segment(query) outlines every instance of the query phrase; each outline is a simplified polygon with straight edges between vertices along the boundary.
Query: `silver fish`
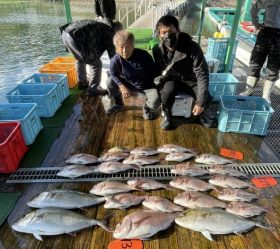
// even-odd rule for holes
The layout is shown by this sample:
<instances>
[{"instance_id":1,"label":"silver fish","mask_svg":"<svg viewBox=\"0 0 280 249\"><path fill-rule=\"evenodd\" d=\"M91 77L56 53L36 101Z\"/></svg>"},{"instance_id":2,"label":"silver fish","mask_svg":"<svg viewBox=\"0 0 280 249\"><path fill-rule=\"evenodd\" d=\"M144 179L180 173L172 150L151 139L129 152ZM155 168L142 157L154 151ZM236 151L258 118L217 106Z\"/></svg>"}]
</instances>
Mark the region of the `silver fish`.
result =
<instances>
[{"instance_id":1,"label":"silver fish","mask_svg":"<svg viewBox=\"0 0 280 249\"><path fill-rule=\"evenodd\" d=\"M107 174L112 174L120 172L123 172L131 169L138 170L138 171L142 169L140 167L136 165L124 164L120 162L105 162L95 167L94 172L102 173Z\"/></svg>"},{"instance_id":2,"label":"silver fish","mask_svg":"<svg viewBox=\"0 0 280 249\"><path fill-rule=\"evenodd\" d=\"M246 218L255 216L260 215L267 211L263 208L258 206L243 202L233 202L227 205L226 211L233 214L239 215Z\"/></svg>"},{"instance_id":3,"label":"silver fish","mask_svg":"<svg viewBox=\"0 0 280 249\"><path fill-rule=\"evenodd\" d=\"M130 185L135 185L133 186L138 187L145 190L152 190L164 188L165 189L169 189L170 191L170 186L169 186L166 184L161 183L155 180L147 178L141 178L137 179L132 179L127 181L127 184Z\"/></svg>"},{"instance_id":4,"label":"silver fish","mask_svg":"<svg viewBox=\"0 0 280 249\"><path fill-rule=\"evenodd\" d=\"M157 149L157 151L164 153L171 153L184 152L193 153L191 154L196 154L196 153L193 149L189 149L184 147L172 144L166 144L162 146Z\"/></svg>"},{"instance_id":5,"label":"silver fish","mask_svg":"<svg viewBox=\"0 0 280 249\"><path fill-rule=\"evenodd\" d=\"M199 192L191 191L186 191L178 195L174 199L174 203L189 208L226 208L227 203L222 202L211 196L203 194Z\"/></svg>"},{"instance_id":6,"label":"silver fish","mask_svg":"<svg viewBox=\"0 0 280 249\"><path fill-rule=\"evenodd\" d=\"M238 189L224 189L221 191L219 191L218 195L218 199L228 201L239 201L250 202L253 200L258 198L255 194L251 193Z\"/></svg>"},{"instance_id":7,"label":"silver fish","mask_svg":"<svg viewBox=\"0 0 280 249\"><path fill-rule=\"evenodd\" d=\"M177 152L175 153L171 153L166 156L165 160L168 161L173 161L182 162L193 157L194 157L194 155L190 153Z\"/></svg>"},{"instance_id":8,"label":"silver fish","mask_svg":"<svg viewBox=\"0 0 280 249\"><path fill-rule=\"evenodd\" d=\"M248 220L242 217L235 215L229 213L223 210L219 209L212 209L204 208L202 209L190 209L185 211L178 216L175 220L177 224L186 228L196 231L201 232L207 239L212 240L211 234L229 234L234 233L239 235L250 230L255 226L261 227L266 229L270 229L254 221Z\"/></svg>"},{"instance_id":9,"label":"silver fish","mask_svg":"<svg viewBox=\"0 0 280 249\"><path fill-rule=\"evenodd\" d=\"M189 190L192 191L207 191L215 188L214 187L214 186L202 180L194 178L195 177L188 177L184 176L186 177L179 177L171 181L170 182L169 184L174 187L177 188L187 191Z\"/></svg>"},{"instance_id":10,"label":"silver fish","mask_svg":"<svg viewBox=\"0 0 280 249\"><path fill-rule=\"evenodd\" d=\"M26 204L29 206L35 208L49 208L54 207L68 209L82 208L97 205L105 201L105 198L103 197L96 196L89 194L72 190L54 189L52 190L43 192L39 195L31 200L31 201Z\"/></svg>"},{"instance_id":11,"label":"silver fish","mask_svg":"<svg viewBox=\"0 0 280 249\"><path fill-rule=\"evenodd\" d=\"M230 164L234 163L232 161L219 156L214 155L210 154L201 154L200 156L196 157L195 162L205 164L210 164L208 165L215 164Z\"/></svg>"},{"instance_id":12,"label":"silver fish","mask_svg":"<svg viewBox=\"0 0 280 249\"><path fill-rule=\"evenodd\" d=\"M241 171L235 169L231 167L222 165L214 165L209 168L209 172L211 173L223 175L227 175L231 176L244 178L248 178L248 175L245 173Z\"/></svg>"},{"instance_id":13,"label":"silver fish","mask_svg":"<svg viewBox=\"0 0 280 249\"><path fill-rule=\"evenodd\" d=\"M114 147L108 150L109 153L120 153L118 152L123 153L121 152L129 153L130 151L130 150L124 147L120 147L116 146L117 147Z\"/></svg>"},{"instance_id":14,"label":"silver fish","mask_svg":"<svg viewBox=\"0 0 280 249\"><path fill-rule=\"evenodd\" d=\"M94 167L91 167L83 165L71 165L63 167L63 169L58 172L57 175L58 176L70 178L76 178L81 176L90 174L94 172Z\"/></svg>"},{"instance_id":15,"label":"silver fish","mask_svg":"<svg viewBox=\"0 0 280 249\"><path fill-rule=\"evenodd\" d=\"M214 185L226 188L246 188L251 187L253 186L249 183L241 180L237 178L231 176L219 175L214 175L209 179L209 183L213 184Z\"/></svg>"},{"instance_id":16,"label":"silver fish","mask_svg":"<svg viewBox=\"0 0 280 249\"><path fill-rule=\"evenodd\" d=\"M200 176L209 174L209 171L198 166L192 165L189 163L184 163L182 164L178 164L174 166L171 170L171 173L174 174L186 176Z\"/></svg>"},{"instance_id":17,"label":"silver fish","mask_svg":"<svg viewBox=\"0 0 280 249\"><path fill-rule=\"evenodd\" d=\"M165 198L157 196L148 196L142 203L142 205L150 209L157 211L165 212L169 213L176 212L182 212L184 209L181 207L176 205L169 200Z\"/></svg>"},{"instance_id":18,"label":"silver fish","mask_svg":"<svg viewBox=\"0 0 280 249\"><path fill-rule=\"evenodd\" d=\"M147 157L135 155L130 155L130 156L126 158L123 162L125 164L134 164L140 166L147 165L151 165L159 162L159 160L154 158Z\"/></svg>"},{"instance_id":19,"label":"silver fish","mask_svg":"<svg viewBox=\"0 0 280 249\"><path fill-rule=\"evenodd\" d=\"M98 162L102 162L115 161L119 161L123 160L130 155L129 154L129 153L120 152L114 153L110 153L108 152L102 155L102 156L98 158Z\"/></svg>"},{"instance_id":20,"label":"silver fish","mask_svg":"<svg viewBox=\"0 0 280 249\"><path fill-rule=\"evenodd\" d=\"M66 161L67 164L82 164L80 165L92 164L97 163L97 157L89 154L79 153L80 154L76 154L72 156L68 159Z\"/></svg>"},{"instance_id":21,"label":"silver fish","mask_svg":"<svg viewBox=\"0 0 280 249\"><path fill-rule=\"evenodd\" d=\"M151 148L145 147L136 147L136 148L130 151L130 153L134 155L145 156L150 156L159 154L160 153L156 150Z\"/></svg>"},{"instance_id":22,"label":"silver fish","mask_svg":"<svg viewBox=\"0 0 280 249\"><path fill-rule=\"evenodd\" d=\"M137 210L137 211L126 216L124 218L120 223L118 223L113 233L113 237L117 239L137 239L144 240L148 239L159 231L167 229L173 223L175 219L178 214L176 213L168 213L158 212L150 210Z\"/></svg>"},{"instance_id":23,"label":"silver fish","mask_svg":"<svg viewBox=\"0 0 280 249\"><path fill-rule=\"evenodd\" d=\"M101 182L93 186L91 190L90 191L91 194L93 194L101 196L114 195L112 194L123 193L128 192L134 190L140 190L133 185L128 185L124 183L116 181L103 181L105 182Z\"/></svg>"},{"instance_id":24,"label":"silver fish","mask_svg":"<svg viewBox=\"0 0 280 249\"><path fill-rule=\"evenodd\" d=\"M64 233L69 234L96 225L100 226L107 231L111 232L112 230L106 225L105 221L101 220L91 219L86 217L82 215L69 210L62 209L56 208L51 208L49 209L39 209L30 213L26 215L22 218L12 225L13 230L20 232L33 234L36 239L42 240L42 235L59 235Z\"/></svg>"},{"instance_id":25,"label":"silver fish","mask_svg":"<svg viewBox=\"0 0 280 249\"><path fill-rule=\"evenodd\" d=\"M120 194L113 197L109 197L106 199L106 203L104 204L104 208L109 209L125 209L132 206L140 204L146 197L147 196L141 196L128 193L123 193L125 194Z\"/></svg>"}]
</instances>

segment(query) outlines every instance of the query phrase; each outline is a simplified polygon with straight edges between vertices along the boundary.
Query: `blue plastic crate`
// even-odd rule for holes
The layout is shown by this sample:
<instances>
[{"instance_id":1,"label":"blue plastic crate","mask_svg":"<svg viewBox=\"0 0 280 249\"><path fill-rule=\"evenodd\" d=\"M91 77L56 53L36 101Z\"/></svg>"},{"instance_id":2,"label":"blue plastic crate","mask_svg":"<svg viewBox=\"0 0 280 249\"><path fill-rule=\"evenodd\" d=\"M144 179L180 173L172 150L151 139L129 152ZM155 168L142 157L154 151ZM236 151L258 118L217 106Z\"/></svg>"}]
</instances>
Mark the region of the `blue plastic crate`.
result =
<instances>
[{"instance_id":1,"label":"blue plastic crate","mask_svg":"<svg viewBox=\"0 0 280 249\"><path fill-rule=\"evenodd\" d=\"M221 96L220 98L219 121L218 130L225 132L232 132L252 134L261 135L266 135L270 119L274 111L271 107L266 100L260 97L230 96Z\"/></svg>"},{"instance_id":2,"label":"blue plastic crate","mask_svg":"<svg viewBox=\"0 0 280 249\"><path fill-rule=\"evenodd\" d=\"M57 90L59 94L59 98L60 102L63 102L69 95L69 91L67 79L67 75L61 74L44 74L36 73L23 80L22 83L54 83L58 85Z\"/></svg>"},{"instance_id":3,"label":"blue plastic crate","mask_svg":"<svg viewBox=\"0 0 280 249\"><path fill-rule=\"evenodd\" d=\"M235 95L236 91L237 85L239 82L237 78L235 77L230 73L210 73L209 76L209 90L210 94L215 98L212 100L219 100L221 95Z\"/></svg>"},{"instance_id":4,"label":"blue plastic crate","mask_svg":"<svg viewBox=\"0 0 280 249\"><path fill-rule=\"evenodd\" d=\"M61 105L59 100L58 93L56 90L58 84L20 84L12 90L7 93L6 96L10 103L37 103L38 105L37 109L40 117L50 117L54 115L57 110Z\"/></svg>"},{"instance_id":5,"label":"blue plastic crate","mask_svg":"<svg viewBox=\"0 0 280 249\"><path fill-rule=\"evenodd\" d=\"M26 144L29 145L33 143L36 137L40 131L43 127L39 116L37 112L37 104L35 103L8 103L6 104L0 104L0 121L3 122L19 121L20 123L21 130Z\"/></svg>"},{"instance_id":6,"label":"blue plastic crate","mask_svg":"<svg viewBox=\"0 0 280 249\"><path fill-rule=\"evenodd\" d=\"M213 58L218 59L220 63L219 62L218 72L224 72L225 68L225 62L228 44L229 42L229 38L208 38L208 45L206 55ZM231 58L229 69L229 71L232 71L234 60L238 43L238 40L235 40L235 42L234 47L232 52L233 56Z\"/></svg>"}]
</instances>

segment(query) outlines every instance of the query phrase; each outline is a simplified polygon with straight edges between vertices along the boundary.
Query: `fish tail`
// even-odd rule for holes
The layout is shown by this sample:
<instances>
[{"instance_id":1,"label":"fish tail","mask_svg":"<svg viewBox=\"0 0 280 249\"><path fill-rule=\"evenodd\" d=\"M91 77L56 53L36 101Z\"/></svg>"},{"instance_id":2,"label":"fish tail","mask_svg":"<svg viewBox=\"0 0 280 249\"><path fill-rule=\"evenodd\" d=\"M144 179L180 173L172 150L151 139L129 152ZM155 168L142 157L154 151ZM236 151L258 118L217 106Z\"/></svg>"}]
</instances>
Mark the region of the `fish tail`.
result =
<instances>
[{"instance_id":1,"label":"fish tail","mask_svg":"<svg viewBox=\"0 0 280 249\"><path fill-rule=\"evenodd\" d=\"M138 190L136 191L144 192L144 190L138 185L141 185L137 182L131 185L128 186L130 186L132 190Z\"/></svg>"},{"instance_id":2,"label":"fish tail","mask_svg":"<svg viewBox=\"0 0 280 249\"><path fill-rule=\"evenodd\" d=\"M113 232L114 231L110 226L109 228L107 220L95 220L96 224L101 227L105 230L109 232Z\"/></svg>"},{"instance_id":3,"label":"fish tail","mask_svg":"<svg viewBox=\"0 0 280 249\"><path fill-rule=\"evenodd\" d=\"M257 221L256 226L269 230L275 230L275 228L273 226L269 225L265 225L259 222L258 223Z\"/></svg>"},{"instance_id":4,"label":"fish tail","mask_svg":"<svg viewBox=\"0 0 280 249\"><path fill-rule=\"evenodd\" d=\"M110 218L114 215L114 212L110 212L109 214L105 216L102 220L98 219L94 220L95 224L96 224L101 227L105 230L109 232L113 232L114 231L110 226L109 228L108 222Z\"/></svg>"}]
</instances>

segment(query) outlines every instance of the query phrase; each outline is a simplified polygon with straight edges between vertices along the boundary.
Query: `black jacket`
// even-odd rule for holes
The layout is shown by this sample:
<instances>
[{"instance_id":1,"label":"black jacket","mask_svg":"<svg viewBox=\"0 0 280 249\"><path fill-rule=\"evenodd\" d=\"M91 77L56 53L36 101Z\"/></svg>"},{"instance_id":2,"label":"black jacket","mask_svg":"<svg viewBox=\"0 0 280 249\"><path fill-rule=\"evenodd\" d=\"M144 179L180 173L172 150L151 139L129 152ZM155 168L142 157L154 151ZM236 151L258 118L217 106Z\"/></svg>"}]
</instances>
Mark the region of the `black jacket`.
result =
<instances>
[{"instance_id":1,"label":"black jacket","mask_svg":"<svg viewBox=\"0 0 280 249\"><path fill-rule=\"evenodd\" d=\"M80 51L82 56L85 63L90 64L95 61L101 57L106 49L110 58L112 58L115 54L115 48L113 42L114 31L110 26L103 23L92 20L80 20L82 21L77 21L70 24L67 24L61 27L60 30L69 33L75 42L77 47Z\"/></svg>"},{"instance_id":2,"label":"black jacket","mask_svg":"<svg viewBox=\"0 0 280 249\"><path fill-rule=\"evenodd\" d=\"M181 32L179 35L177 45L176 43L174 57L170 63L175 62L171 68L166 75L166 79L171 79L179 81L184 81L197 82L198 92L196 98L196 104L204 106L208 95L209 75L208 66L202 51L200 47L196 42L192 41L192 38L186 33ZM153 54L159 76L165 70L169 63L169 62L164 54L164 49L162 43L161 43L153 48Z\"/></svg>"},{"instance_id":3,"label":"black jacket","mask_svg":"<svg viewBox=\"0 0 280 249\"><path fill-rule=\"evenodd\" d=\"M95 0L95 12L97 16L99 16L107 18L110 20L114 20L115 19L116 11L116 5L115 0Z\"/></svg>"}]
</instances>

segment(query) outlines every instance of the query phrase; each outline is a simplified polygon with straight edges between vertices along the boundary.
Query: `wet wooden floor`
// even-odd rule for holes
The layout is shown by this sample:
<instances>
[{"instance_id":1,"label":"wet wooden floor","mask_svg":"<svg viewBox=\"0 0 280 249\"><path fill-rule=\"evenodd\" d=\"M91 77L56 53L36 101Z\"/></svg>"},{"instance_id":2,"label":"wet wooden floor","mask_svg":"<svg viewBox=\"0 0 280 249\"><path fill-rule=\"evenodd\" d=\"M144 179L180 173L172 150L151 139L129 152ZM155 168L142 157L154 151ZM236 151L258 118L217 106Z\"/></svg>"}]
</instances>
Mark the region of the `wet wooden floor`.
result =
<instances>
[{"instance_id":1,"label":"wet wooden floor","mask_svg":"<svg viewBox=\"0 0 280 249\"><path fill-rule=\"evenodd\" d=\"M70 155L81 152L99 155L114 146L121 146L132 148L139 146L146 146L156 148L166 143L172 143L196 149L198 153L208 153L219 154L220 148L224 147L244 152L244 162L255 162L264 161L269 151L263 149L262 137L220 132L215 129L207 129L198 124L187 123L185 119L175 119L176 130L164 131L159 128L160 118L153 121L144 121L142 117L142 111L135 99L126 101L128 105L124 110L117 114L107 117L105 113L101 98L82 97L74 109L73 113L66 123L63 132L53 145L42 166L63 166L65 161ZM257 228L242 236L235 235L215 236L215 241L209 241L199 233L191 231L174 224L167 230L159 233L150 240L144 242L144 249L215 249L280 249L280 243L276 238L280 232L280 205L279 184L275 187L258 190L254 190L261 199L255 203L269 209L268 213L261 218L262 221L274 226L273 232L261 228ZM54 249L58 248L85 249L106 249L109 243L114 240L111 234L98 227L90 228L79 232L74 236L65 234L58 236L43 236L44 241L38 241L30 234L19 233L12 230L11 225L21 217L32 210L25 204L32 198L43 191L56 188L75 189L88 192L94 183L20 184L10 185L2 183L0 187L0 191L21 191L22 195L10 216L0 229L0 240L4 248L35 248ZM89 208L85 211L78 211L89 217L101 219L112 211L105 210L102 206ZM126 215L142 207L138 206L124 211L116 210L109 223L113 228ZM180 191L159 190L148 193L173 199Z\"/></svg>"}]
</instances>

